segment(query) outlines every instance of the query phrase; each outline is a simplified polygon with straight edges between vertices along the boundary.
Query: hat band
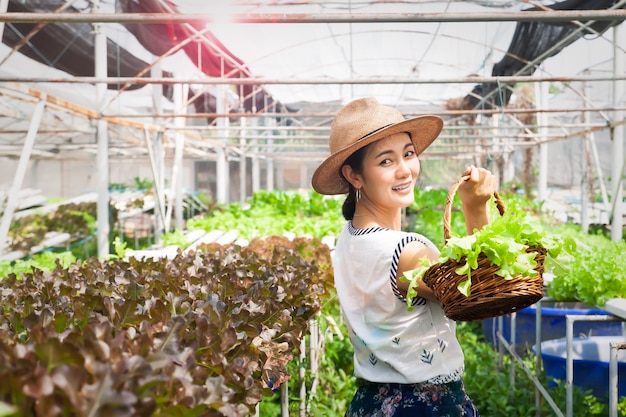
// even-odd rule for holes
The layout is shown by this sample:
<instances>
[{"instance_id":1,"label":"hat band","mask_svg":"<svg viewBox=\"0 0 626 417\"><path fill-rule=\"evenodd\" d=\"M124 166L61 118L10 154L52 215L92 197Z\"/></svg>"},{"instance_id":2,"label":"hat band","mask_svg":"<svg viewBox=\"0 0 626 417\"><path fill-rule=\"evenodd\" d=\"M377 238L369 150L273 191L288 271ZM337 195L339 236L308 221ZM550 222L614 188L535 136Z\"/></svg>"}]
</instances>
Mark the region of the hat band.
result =
<instances>
[{"instance_id":1,"label":"hat band","mask_svg":"<svg viewBox=\"0 0 626 417\"><path fill-rule=\"evenodd\" d=\"M386 125L385 125L374 130L370 132L358 139L357 138L357 142L358 142L388 127L394 124L395 123L391 123Z\"/></svg>"}]
</instances>

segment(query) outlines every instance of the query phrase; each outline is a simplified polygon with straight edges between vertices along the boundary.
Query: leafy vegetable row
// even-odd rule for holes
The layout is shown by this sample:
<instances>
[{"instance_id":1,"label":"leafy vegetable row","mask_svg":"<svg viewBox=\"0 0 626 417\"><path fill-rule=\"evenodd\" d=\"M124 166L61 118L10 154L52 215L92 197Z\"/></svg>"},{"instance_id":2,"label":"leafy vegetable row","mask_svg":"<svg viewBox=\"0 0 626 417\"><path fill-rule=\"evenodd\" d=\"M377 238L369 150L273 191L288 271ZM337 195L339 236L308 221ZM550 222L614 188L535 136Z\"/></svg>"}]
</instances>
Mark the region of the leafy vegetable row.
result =
<instances>
[{"instance_id":1,"label":"leafy vegetable row","mask_svg":"<svg viewBox=\"0 0 626 417\"><path fill-rule=\"evenodd\" d=\"M608 300L615 298L626 298L626 241L613 241L602 235L585 234L573 227L562 227L561 236L574 238L578 243L568 260L569 265L567 273L558 273L548 285L548 295L558 301L566 301L579 300L591 306L603 307Z\"/></svg>"},{"instance_id":2,"label":"leafy vegetable row","mask_svg":"<svg viewBox=\"0 0 626 417\"><path fill-rule=\"evenodd\" d=\"M309 321L320 309L331 282L329 248L318 240L300 238L292 241L279 237L254 240L248 247L210 245L195 253L179 254L173 259L137 259L101 261L91 258L65 268L59 263L52 272L35 269L29 274L11 275L0 282L0 407L9 408L18 416L59 415L176 416L240 416L252 414L263 394L277 388L289 377L284 370L299 346Z\"/></svg>"},{"instance_id":3,"label":"leafy vegetable row","mask_svg":"<svg viewBox=\"0 0 626 417\"><path fill-rule=\"evenodd\" d=\"M249 203L244 207L237 203L233 203L219 210L212 211L209 216L191 219L187 223L187 229L192 230L199 229L207 231L216 230L237 230L242 238L250 239L265 236L290 233L296 236L307 236L321 238L328 236L337 236L344 222L341 210L342 201L337 199L324 197L320 194L313 192L307 196L295 193L259 191L255 194Z\"/></svg>"}]
</instances>

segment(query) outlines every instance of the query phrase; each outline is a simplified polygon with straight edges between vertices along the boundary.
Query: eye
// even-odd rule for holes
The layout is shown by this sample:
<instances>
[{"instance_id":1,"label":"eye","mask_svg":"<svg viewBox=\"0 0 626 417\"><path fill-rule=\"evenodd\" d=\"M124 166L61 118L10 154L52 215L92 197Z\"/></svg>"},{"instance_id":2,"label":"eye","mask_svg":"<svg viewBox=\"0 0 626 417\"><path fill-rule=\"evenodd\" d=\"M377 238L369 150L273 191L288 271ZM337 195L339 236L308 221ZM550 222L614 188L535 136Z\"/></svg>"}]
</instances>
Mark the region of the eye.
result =
<instances>
[{"instance_id":1,"label":"eye","mask_svg":"<svg viewBox=\"0 0 626 417\"><path fill-rule=\"evenodd\" d=\"M405 157L411 157L415 155L415 151L413 150L409 150L405 153Z\"/></svg>"},{"instance_id":2,"label":"eye","mask_svg":"<svg viewBox=\"0 0 626 417\"><path fill-rule=\"evenodd\" d=\"M381 166L388 165L391 163L391 159L387 158L386 158L382 160L381 159L380 164Z\"/></svg>"}]
</instances>

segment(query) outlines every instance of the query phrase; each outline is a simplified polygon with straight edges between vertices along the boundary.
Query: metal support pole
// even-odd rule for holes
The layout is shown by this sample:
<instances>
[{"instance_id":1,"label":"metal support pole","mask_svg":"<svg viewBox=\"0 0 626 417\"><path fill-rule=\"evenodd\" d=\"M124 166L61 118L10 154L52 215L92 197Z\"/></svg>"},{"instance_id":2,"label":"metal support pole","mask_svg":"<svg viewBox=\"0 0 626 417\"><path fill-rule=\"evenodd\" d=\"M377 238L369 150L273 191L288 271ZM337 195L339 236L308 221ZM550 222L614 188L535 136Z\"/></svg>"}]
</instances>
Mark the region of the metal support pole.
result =
<instances>
[{"instance_id":1,"label":"metal support pole","mask_svg":"<svg viewBox=\"0 0 626 417\"><path fill-rule=\"evenodd\" d=\"M266 161L267 171L267 183L266 187L268 191L274 191L274 160L271 156L269 157L268 157Z\"/></svg>"},{"instance_id":2,"label":"metal support pole","mask_svg":"<svg viewBox=\"0 0 626 417\"><path fill-rule=\"evenodd\" d=\"M152 97L153 109L157 115L163 113L163 86L159 84L154 84L152 87ZM163 73L161 63L159 60L154 65L150 70L150 74L151 78L159 78L163 77ZM156 123L160 122L158 116L155 121ZM158 60L158 57L154 58Z\"/></svg>"},{"instance_id":3,"label":"metal support pole","mask_svg":"<svg viewBox=\"0 0 626 417\"><path fill-rule=\"evenodd\" d=\"M182 190L183 178L183 162L185 139L184 134L182 130L177 130L175 134L175 153L174 168L172 182L175 210L175 229L182 229L184 225L183 214L183 194ZM188 86L177 84L178 87L175 92L176 104L177 112L186 112L186 94ZM184 127L185 123L185 119L180 117L175 117L174 122L177 127Z\"/></svg>"},{"instance_id":4,"label":"metal support pole","mask_svg":"<svg viewBox=\"0 0 626 417\"><path fill-rule=\"evenodd\" d=\"M573 326L575 321L623 321L623 319L608 315L566 315L566 382L566 417L573 417L573 365L574 361L573 356Z\"/></svg>"},{"instance_id":5,"label":"metal support pole","mask_svg":"<svg viewBox=\"0 0 626 417\"><path fill-rule=\"evenodd\" d=\"M247 130L245 129L246 125L246 118L241 118L240 123L242 128L240 132L240 159L239 163L240 181L240 195L239 199L240 203L244 203L246 199L247 185L247 150L246 141Z\"/></svg>"},{"instance_id":6,"label":"metal support pole","mask_svg":"<svg viewBox=\"0 0 626 417\"><path fill-rule=\"evenodd\" d=\"M499 341L510 354L514 360L514 361L518 363L526 374L531 380L535 386L537 390L541 393L548 403L554 412L557 417L564 417L563 414L556 404L554 400L546 389L536 377L524 362L520 356L515 351L507 342L502 334L498 330L497 334Z\"/></svg>"},{"instance_id":7,"label":"metal support pole","mask_svg":"<svg viewBox=\"0 0 626 417\"><path fill-rule=\"evenodd\" d=\"M163 140L164 132L158 132L154 144L154 154L156 170L155 187L159 187L162 192L161 195L161 204L159 208L161 221L157 225L157 238L155 239L155 243L161 243L161 236L165 230L166 218L166 209L168 202L168 198L167 191L165 187L165 166L163 144Z\"/></svg>"},{"instance_id":8,"label":"metal support pole","mask_svg":"<svg viewBox=\"0 0 626 417\"><path fill-rule=\"evenodd\" d=\"M287 380L282 383L280 387L281 405L281 417L289 417L289 403L288 384L288 380Z\"/></svg>"},{"instance_id":9,"label":"metal support pole","mask_svg":"<svg viewBox=\"0 0 626 417\"><path fill-rule=\"evenodd\" d=\"M150 133L148 129L144 129L144 134L147 148L154 181L155 203L155 212L157 225L165 225L165 215L162 209L163 205L163 191L159 179L159 174L157 165L157 161L154 154L152 144L150 138ZM158 234L161 229L157 227L155 239L158 239Z\"/></svg>"},{"instance_id":10,"label":"metal support pole","mask_svg":"<svg viewBox=\"0 0 626 417\"><path fill-rule=\"evenodd\" d=\"M172 213L174 210L176 216L175 223L175 228L182 228L182 192L181 187L183 154L184 146L184 133L178 128L175 133L175 151L170 188L170 200L167 209L165 220L165 232L171 231L171 223ZM179 112L182 111L183 103L184 102L182 85L175 83L173 91L175 111ZM174 117L174 123L177 127L184 126L185 120L179 117Z\"/></svg>"},{"instance_id":11,"label":"metal support pole","mask_svg":"<svg viewBox=\"0 0 626 417\"><path fill-rule=\"evenodd\" d=\"M0 14L4 14L7 13L9 0L0 0ZM0 40L2 40L5 26L5 22L3 21L1 22L0 23Z\"/></svg>"},{"instance_id":12,"label":"metal support pole","mask_svg":"<svg viewBox=\"0 0 626 417\"><path fill-rule=\"evenodd\" d=\"M266 189L269 191L274 191L275 185L275 163L274 159L272 155L268 155L266 159ZM266 144L268 151L268 153L272 153L271 148L273 146L274 140L273 138L274 132L273 130L269 130L265 133L267 134L266 140ZM275 126L275 119L269 117L265 118L267 126Z\"/></svg>"},{"instance_id":13,"label":"metal support pole","mask_svg":"<svg viewBox=\"0 0 626 417\"><path fill-rule=\"evenodd\" d=\"M260 161L258 156L259 148L259 140L256 136L258 136L258 132L255 132L255 138L252 141L251 164L252 162L252 192L253 194L261 190L260 181L261 172L260 167ZM252 118L251 123L253 128L257 127L258 122L258 118Z\"/></svg>"},{"instance_id":14,"label":"metal support pole","mask_svg":"<svg viewBox=\"0 0 626 417\"><path fill-rule=\"evenodd\" d=\"M274 165L277 168L275 169L276 175L275 173L276 178L275 183L276 187L280 190L284 190L285 188L285 180L284 175L285 169L285 165L284 161L280 160L277 160Z\"/></svg>"},{"instance_id":15,"label":"metal support pole","mask_svg":"<svg viewBox=\"0 0 626 417\"><path fill-rule=\"evenodd\" d=\"M98 258L102 259L108 257L109 253L109 235L110 231L109 206L109 150L108 123L104 118L100 117L96 120L97 149L97 192L98 196L97 203L97 242ZM95 44L94 42L95 64L94 75L98 78L106 78L108 73L107 40L104 24L95 22L94 27ZM107 85L104 83L96 83L96 106L100 115L104 112L104 108ZM94 0L94 13L100 12L100 0Z\"/></svg>"},{"instance_id":16,"label":"metal support pole","mask_svg":"<svg viewBox=\"0 0 626 417\"><path fill-rule=\"evenodd\" d=\"M618 386L619 382L618 377L618 356L619 350L626 349L626 343L610 343L610 351L609 374L609 417L618 417L618 396L619 398Z\"/></svg>"},{"instance_id":17,"label":"metal support pole","mask_svg":"<svg viewBox=\"0 0 626 417\"><path fill-rule=\"evenodd\" d=\"M504 349L505 351L504 345L500 342L500 338L498 337L497 341L498 361L498 369L501 369L503 367L503 363ZM497 323L497 327L496 336L503 334L504 328L504 316L500 316L496 319ZM504 339L504 334L503 337Z\"/></svg>"},{"instance_id":18,"label":"metal support pole","mask_svg":"<svg viewBox=\"0 0 626 417\"><path fill-rule=\"evenodd\" d=\"M589 152L590 132L586 132L582 137L581 156L581 217L580 221L583 232L587 234L589 227L589 216L588 212L589 198L589 165L588 167ZM589 90L587 82L583 82L583 92L584 100L587 100ZM582 115L583 123L589 123L589 114L584 111Z\"/></svg>"},{"instance_id":19,"label":"metal support pole","mask_svg":"<svg viewBox=\"0 0 626 417\"><path fill-rule=\"evenodd\" d=\"M518 313L514 312L510 314L510 346L512 351L515 351L516 347L516 317ZM510 366L510 384L512 388L515 384L515 361L511 361Z\"/></svg>"},{"instance_id":20,"label":"metal support pole","mask_svg":"<svg viewBox=\"0 0 626 417\"><path fill-rule=\"evenodd\" d=\"M228 119L225 117L220 117L215 121L219 129L218 132L218 140L224 145L216 150L217 159L216 160L216 202L226 205L229 201L229 164L227 154L228 130ZM225 91L223 86L217 86L216 101L217 112L221 114L226 114L226 104Z\"/></svg>"},{"instance_id":21,"label":"metal support pole","mask_svg":"<svg viewBox=\"0 0 626 417\"><path fill-rule=\"evenodd\" d=\"M17 205L17 198L20 188L21 188L35 140L45 108L46 101L44 97L37 104L34 111L24 143L14 178L13 183L8 195L7 202L0 224L0 254L4 252L5 247L10 226L15 209Z\"/></svg>"},{"instance_id":22,"label":"metal support pole","mask_svg":"<svg viewBox=\"0 0 626 417\"><path fill-rule=\"evenodd\" d=\"M507 22L530 21L555 23L576 20L580 22L622 20L626 19L626 10L618 9L623 3L619 2L607 10L558 10L525 12L519 11L497 13L491 12L469 12L409 13L300 13L293 14L279 13L247 14L234 14L231 19L234 23L279 24L309 23L314 24L343 23L406 23L429 22ZM94 13L90 14L76 13L15 12L0 15L0 21L11 21L21 23L43 22L47 23L56 22L87 23L91 22L147 24L200 23L204 24L219 23L215 13L112 13Z\"/></svg>"},{"instance_id":23,"label":"metal support pole","mask_svg":"<svg viewBox=\"0 0 626 417\"><path fill-rule=\"evenodd\" d=\"M299 408L300 412L300 417L306 417L306 397L307 393L306 382L306 369L304 365L306 358L306 341L305 337L302 337L300 345L300 353L299 357L300 361L299 373L300 383L300 404ZM311 363L313 359L310 355L309 358Z\"/></svg>"},{"instance_id":24,"label":"metal support pole","mask_svg":"<svg viewBox=\"0 0 626 417\"><path fill-rule=\"evenodd\" d=\"M155 210L155 244L160 244L163 231L165 227L165 214L166 200L164 192L164 187L162 141L163 131L158 131L153 149L149 142L150 132L146 129L144 129L149 148L148 149L153 173L155 193L159 193L156 203ZM152 97L153 109L156 114L163 114L163 98L162 85L154 84L152 87ZM161 78L163 74L162 68L160 60L156 56L156 62L150 70L151 77ZM162 119L156 116L154 122L158 125L162 123Z\"/></svg>"},{"instance_id":25,"label":"metal support pole","mask_svg":"<svg viewBox=\"0 0 626 417\"><path fill-rule=\"evenodd\" d=\"M538 382L541 383L542 367L542 355L541 351L542 333L542 304L543 298L536 303L535 324L535 351L536 357L535 372L535 376ZM536 409L536 415L537 417L541 416L541 391L536 386L536 399L535 403Z\"/></svg>"},{"instance_id":26,"label":"metal support pole","mask_svg":"<svg viewBox=\"0 0 626 417\"><path fill-rule=\"evenodd\" d=\"M543 143L547 137L548 130L545 126L547 125L547 113L542 112L537 115L539 125L542 126L539 130L539 136L541 143L539 146L539 165L537 198L541 203L547 199L547 188L548 152L548 144ZM539 109L547 109L548 105L547 101L548 93L548 83L542 82L537 84L537 94L539 98Z\"/></svg>"},{"instance_id":27,"label":"metal support pole","mask_svg":"<svg viewBox=\"0 0 626 417\"><path fill-rule=\"evenodd\" d=\"M573 417L573 345L573 321L569 315L566 315L566 386L566 417Z\"/></svg>"},{"instance_id":28,"label":"metal support pole","mask_svg":"<svg viewBox=\"0 0 626 417\"><path fill-rule=\"evenodd\" d=\"M308 176L308 166L305 162L300 165L300 188L304 189L308 189L310 184Z\"/></svg>"},{"instance_id":29,"label":"metal support pole","mask_svg":"<svg viewBox=\"0 0 626 417\"><path fill-rule=\"evenodd\" d=\"M318 380L318 376L321 352L321 340L319 321L316 319L309 320L310 338L310 371L314 381L311 387L311 396L315 395L317 386L315 382Z\"/></svg>"},{"instance_id":30,"label":"metal support pole","mask_svg":"<svg viewBox=\"0 0 626 417\"><path fill-rule=\"evenodd\" d=\"M625 156L624 151L624 125L620 123L615 125L612 130L613 135L612 152L612 160L611 171L613 195L613 204L611 230L611 240L616 241L622 241L624 223L623 220L624 211L623 194L623 183ZM613 54L614 56L613 68L614 74L624 74L625 68L624 48L626 48L626 42L620 34L624 29L618 25L613 28L614 42ZM613 103L619 103L624 101L625 83L623 80L614 80L614 86L612 99ZM625 113L623 110L618 110L613 113L613 124L623 120Z\"/></svg>"},{"instance_id":31,"label":"metal support pole","mask_svg":"<svg viewBox=\"0 0 626 417\"><path fill-rule=\"evenodd\" d=\"M593 133L591 133L589 141L595 168L596 168L596 174L598 178L598 181L602 198L602 204L605 210L608 212L610 211L610 201L606 189L605 182L595 140Z\"/></svg>"}]
</instances>

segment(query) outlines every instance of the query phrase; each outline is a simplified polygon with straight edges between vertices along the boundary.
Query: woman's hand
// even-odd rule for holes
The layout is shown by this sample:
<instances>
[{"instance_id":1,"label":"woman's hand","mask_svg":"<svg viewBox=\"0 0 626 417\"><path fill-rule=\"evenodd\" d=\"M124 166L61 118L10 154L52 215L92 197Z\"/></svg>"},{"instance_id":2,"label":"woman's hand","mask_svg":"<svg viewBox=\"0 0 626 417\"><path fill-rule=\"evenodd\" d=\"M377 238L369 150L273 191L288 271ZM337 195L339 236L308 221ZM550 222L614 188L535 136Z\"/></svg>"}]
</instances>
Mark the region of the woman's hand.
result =
<instances>
[{"instance_id":1,"label":"woman's hand","mask_svg":"<svg viewBox=\"0 0 626 417\"><path fill-rule=\"evenodd\" d=\"M470 177L460 185L458 189L459 194L464 207L477 207L485 204L493 195L496 190L496 177L489 171L483 168L478 168L474 166L469 166L462 175Z\"/></svg>"},{"instance_id":2,"label":"woman's hand","mask_svg":"<svg viewBox=\"0 0 626 417\"><path fill-rule=\"evenodd\" d=\"M460 185L458 189L462 204L466 222L466 229L469 234L473 234L474 230L479 229L489 223L487 203L494 194L496 190L496 178L491 172L485 169L471 166L466 169L463 175L470 177Z\"/></svg>"}]
</instances>

